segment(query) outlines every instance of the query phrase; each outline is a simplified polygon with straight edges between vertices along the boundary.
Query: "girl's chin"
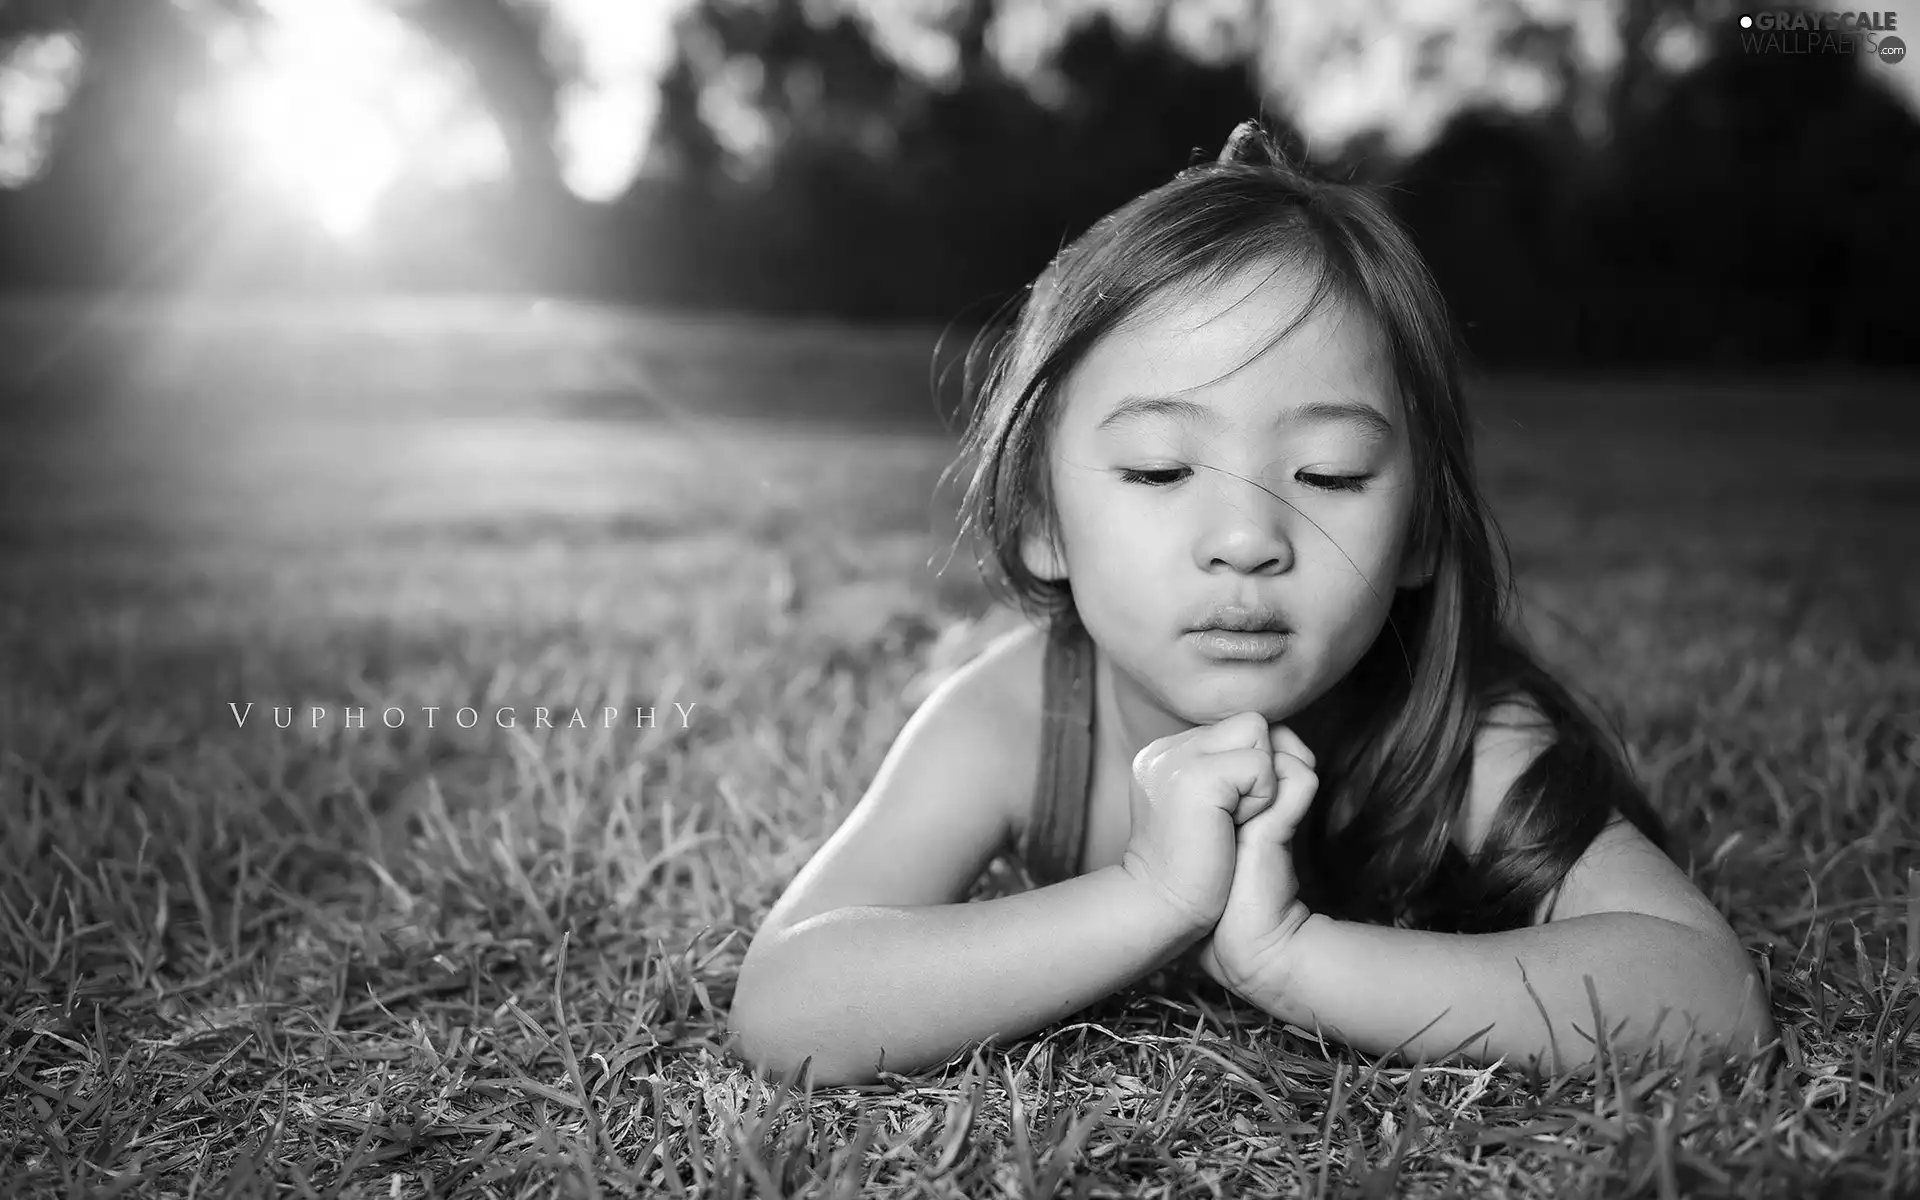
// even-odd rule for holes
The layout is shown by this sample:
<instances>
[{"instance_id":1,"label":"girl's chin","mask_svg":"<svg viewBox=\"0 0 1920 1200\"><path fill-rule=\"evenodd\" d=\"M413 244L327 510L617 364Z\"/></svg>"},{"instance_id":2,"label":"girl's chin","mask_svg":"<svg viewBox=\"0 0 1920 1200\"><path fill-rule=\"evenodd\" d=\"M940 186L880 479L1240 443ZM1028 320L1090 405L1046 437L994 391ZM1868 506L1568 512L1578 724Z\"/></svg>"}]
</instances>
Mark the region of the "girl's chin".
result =
<instances>
[{"instance_id":1,"label":"girl's chin","mask_svg":"<svg viewBox=\"0 0 1920 1200\"><path fill-rule=\"evenodd\" d=\"M1160 667L1145 687L1138 687L1139 677L1135 675L1137 695L1144 695L1168 720L1190 726L1209 725L1249 711L1261 712L1271 723L1285 721L1305 708L1315 689L1304 690L1297 669L1283 672L1247 670L1243 668L1194 670L1190 662L1170 668Z\"/></svg>"},{"instance_id":2,"label":"girl's chin","mask_svg":"<svg viewBox=\"0 0 1920 1200\"><path fill-rule=\"evenodd\" d=\"M1207 725L1250 711L1259 712L1271 722L1279 722L1287 719L1302 707L1297 696L1287 689L1270 685L1229 690L1209 689L1205 696L1183 696L1169 708L1170 712L1192 725Z\"/></svg>"}]
</instances>

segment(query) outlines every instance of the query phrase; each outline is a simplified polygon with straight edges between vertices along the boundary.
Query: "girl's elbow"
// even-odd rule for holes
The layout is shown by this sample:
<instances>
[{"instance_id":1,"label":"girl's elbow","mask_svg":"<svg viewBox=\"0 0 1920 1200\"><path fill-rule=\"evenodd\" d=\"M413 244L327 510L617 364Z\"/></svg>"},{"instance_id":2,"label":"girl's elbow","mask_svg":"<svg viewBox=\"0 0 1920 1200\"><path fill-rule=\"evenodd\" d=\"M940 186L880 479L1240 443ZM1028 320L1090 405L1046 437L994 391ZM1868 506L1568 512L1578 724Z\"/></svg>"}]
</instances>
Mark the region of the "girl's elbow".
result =
<instances>
[{"instance_id":1,"label":"girl's elbow","mask_svg":"<svg viewBox=\"0 0 1920 1200\"><path fill-rule=\"evenodd\" d=\"M756 1070L777 1072L786 1062L788 1038L780 1026L779 1011L773 998L779 989L768 987L751 946L738 974L727 1017L727 1041L739 1059Z\"/></svg>"},{"instance_id":2,"label":"girl's elbow","mask_svg":"<svg viewBox=\"0 0 1920 1200\"><path fill-rule=\"evenodd\" d=\"M1727 998L1717 1007L1717 1019L1710 1022L1710 1029L1698 1030L1712 1047L1731 1055L1743 1057L1759 1053L1779 1037L1768 995L1759 975L1745 959L1743 953L1738 967L1729 971L1723 995Z\"/></svg>"},{"instance_id":3,"label":"girl's elbow","mask_svg":"<svg viewBox=\"0 0 1920 1200\"><path fill-rule=\"evenodd\" d=\"M804 1054L796 1054L791 1039L771 1013L766 1012L758 997L742 989L736 993L727 1018L727 1041L737 1059L755 1072L774 1077L786 1075L801 1065Z\"/></svg>"},{"instance_id":4,"label":"girl's elbow","mask_svg":"<svg viewBox=\"0 0 1920 1200\"><path fill-rule=\"evenodd\" d=\"M837 1034L792 1005L793 982L768 972L766 962L756 958L751 948L739 971L727 1018L727 1040L737 1058L757 1073L774 1080L786 1080L799 1087L863 1085L877 1081L878 1074L873 1064L860 1064L850 1047L837 1045Z\"/></svg>"},{"instance_id":5,"label":"girl's elbow","mask_svg":"<svg viewBox=\"0 0 1920 1200\"><path fill-rule=\"evenodd\" d=\"M783 1083L798 1091L821 1087L860 1086L877 1082L878 1074L872 1068L862 1069L851 1062L823 1053L818 1049L788 1043L755 1041L742 1037L736 1043L736 1056L755 1074L773 1083Z\"/></svg>"},{"instance_id":6,"label":"girl's elbow","mask_svg":"<svg viewBox=\"0 0 1920 1200\"><path fill-rule=\"evenodd\" d=\"M862 1085L877 1081L877 1071L864 1069L833 1053L754 1005L742 1006L737 1000L727 1019L728 1040L738 1061L768 1080L787 1082L796 1088Z\"/></svg>"},{"instance_id":7,"label":"girl's elbow","mask_svg":"<svg viewBox=\"0 0 1920 1200\"><path fill-rule=\"evenodd\" d=\"M1738 1053L1745 1055L1758 1055L1779 1039L1779 1033L1775 1022L1770 1014L1763 1014L1758 1018L1747 1024L1735 1048Z\"/></svg>"},{"instance_id":8,"label":"girl's elbow","mask_svg":"<svg viewBox=\"0 0 1920 1200\"><path fill-rule=\"evenodd\" d=\"M1649 996L1636 1031L1624 1034L1627 1040L1646 1050L1657 1044L1663 1051L1682 1057L1693 1051L1742 1057L1757 1054L1778 1037L1767 990L1744 949L1730 939L1707 941L1703 934L1703 944L1686 977L1670 979L1671 991L1657 999Z\"/></svg>"},{"instance_id":9,"label":"girl's elbow","mask_svg":"<svg viewBox=\"0 0 1920 1200\"><path fill-rule=\"evenodd\" d=\"M1762 977L1745 950L1736 944L1729 970L1733 998L1727 1036L1728 1049L1743 1055L1757 1053L1779 1036L1771 1007L1770 997Z\"/></svg>"},{"instance_id":10,"label":"girl's elbow","mask_svg":"<svg viewBox=\"0 0 1920 1200\"><path fill-rule=\"evenodd\" d=\"M1739 1055L1757 1054L1779 1038L1778 1030L1771 1008L1770 998L1758 974L1749 968L1742 986L1742 998L1737 1006L1728 1041L1730 1050Z\"/></svg>"},{"instance_id":11,"label":"girl's elbow","mask_svg":"<svg viewBox=\"0 0 1920 1200\"><path fill-rule=\"evenodd\" d=\"M1710 1031L1700 1030L1699 1048L1737 1059L1751 1058L1764 1052L1777 1038L1777 1030L1770 1014L1763 1013L1756 1016L1733 1014ZM1672 1046L1675 1053L1686 1054L1690 1037L1673 1039Z\"/></svg>"},{"instance_id":12,"label":"girl's elbow","mask_svg":"<svg viewBox=\"0 0 1920 1200\"><path fill-rule=\"evenodd\" d=\"M1711 964L1709 977L1717 981L1710 993L1722 998L1711 1007L1715 1014L1712 1040L1721 1049L1736 1055L1750 1055L1758 1052L1778 1036L1767 989L1749 954L1729 930L1702 932L1705 944L1701 962Z\"/></svg>"}]
</instances>

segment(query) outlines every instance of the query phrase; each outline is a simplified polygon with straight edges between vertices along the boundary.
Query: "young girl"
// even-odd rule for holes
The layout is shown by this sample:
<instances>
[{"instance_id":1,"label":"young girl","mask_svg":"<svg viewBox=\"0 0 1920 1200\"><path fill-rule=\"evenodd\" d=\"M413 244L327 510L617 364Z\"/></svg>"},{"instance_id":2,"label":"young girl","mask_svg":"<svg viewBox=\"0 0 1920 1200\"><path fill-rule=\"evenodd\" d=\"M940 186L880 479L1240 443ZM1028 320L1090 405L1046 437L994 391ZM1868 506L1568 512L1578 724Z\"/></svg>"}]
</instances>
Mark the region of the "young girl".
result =
<instances>
[{"instance_id":1,"label":"young girl","mask_svg":"<svg viewBox=\"0 0 1920 1200\"><path fill-rule=\"evenodd\" d=\"M1572 1064L1593 1054L1596 999L1609 1044L1758 1048L1775 1036L1764 992L1728 923L1665 854L1662 824L1593 720L1509 633L1495 529L1472 475L1468 426L1445 309L1409 237L1368 191L1309 177L1247 121L1218 156L1115 211L1062 252L1032 288L1009 337L998 346L964 445L974 471L961 516L991 546L988 581L1034 619L943 681L909 720L859 804L770 911L742 963L730 1021L746 1060L780 1074L809 1059L815 1084L852 1083L939 1064L982 1038L1007 1042L1055 1022L1190 953L1210 977L1275 1017L1375 1054ZM1016 895L964 904L983 867L1014 847L1040 886Z\"/></svg>"}]
</instances>

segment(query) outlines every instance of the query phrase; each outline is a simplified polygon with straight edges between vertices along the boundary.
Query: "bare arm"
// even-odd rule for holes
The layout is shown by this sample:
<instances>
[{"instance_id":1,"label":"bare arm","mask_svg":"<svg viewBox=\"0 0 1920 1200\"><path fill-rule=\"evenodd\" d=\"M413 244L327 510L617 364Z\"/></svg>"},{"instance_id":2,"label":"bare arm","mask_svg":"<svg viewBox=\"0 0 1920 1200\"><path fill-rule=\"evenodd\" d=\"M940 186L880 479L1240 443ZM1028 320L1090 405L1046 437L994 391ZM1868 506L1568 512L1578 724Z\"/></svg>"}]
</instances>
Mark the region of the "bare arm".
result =
<instances>
[{"instance_id":1,"label":"bare arm","mask_svg":"<svg viewBox=\"0 0 1920 1200\"><path fill-rule=\"evenodd\" d=\"M880 1069L906 1073L943 1062L969 1043L990 1037L1012 1041L1123 988L1199 941L1203 933L1163 895L1118 866L1019 894L967 904L969 888L995 856L1019 844L1016 816L1031 802L1039 750L1038 702L1043 643L1037 630L1007 637L942 683L908 721L859 804L797 876L763 922L742 964L729 1020L744 1060L783 1076L810 1055L815 1083L871 1082Z\"/></svg>"},{"instance_id":2,"label":"bare arm","mask_svg":"<svg viewBox=\"0 0 1920 1200\"><path fill-rule=\"evenodd\" d=\"M1623 819L1614 818L1569 871L1556 898L1527 927L1499 933L1446 934L1381 927L1311 916L1256 983L1250 1001L1303 1029L1320 1028L1368 1054L1383 1054L1410 1038L1404 1052L1429 1059L1459 1048L1483 1063L1503 1057L1518 1063L1534 1055L1563 1067L1591 1060L1596 1035L1589 977L1605 1024L1598 1034L1626 1049L1658 1042L1682 1052L1693 1022L1702 1045L1749 1052L1777 1036L1767 996L1744 949L1723 917L1666 856ZM1476 762L1462 849L1470 852L1481 842L1508 787L1539 747L1537 737L1520 724L1483 739Z\"/></svg>"},{"instance_id":3,"label":"bare arm","mask_svg":"<svg viewBox=\"0 0 1920 1200\"><path fill-rule=\"evenodd\" d=\"M1561 1068L1592 1059L1595 1023L1586 980L1592 978L1609 1044L1646 1045L1651 1038L1682 1052L1692 1018L1698 1022L1701 1049L1719 1045L1746 1053L1775 1036L1767 1001L1741 947L1698 929L1644 913L1603 912L1496 934L1443 934L1350 923L1315 914L1298 930L1285 955L1247 998L1270 1013L1305 1030L1317 1028L1367 1054L1381 1055L1404 1043L1407 1056L1432 1060L1458 1047L1478 1062L1523 1062L1532 1056Z\"/></svg>"},{"instance_id":4,"label":"bare arm","mask_svg":"<svg viewBox=\"0 0 1920 1200\"><path fill-rule=\"evenodd\" d=\"M972 903L842 908L810 917L782 931L743 965L731 1019L747 1060L782 1075L811 1054L813 1081L821 1085L870 1082L880 1068L906 1074L944 1061L969 1044L992 1036L1006 1042L1048 1025L1140 979L1205 934L1122 868L1114 866L1024 893Z\"/></svg>"}]
</instances>

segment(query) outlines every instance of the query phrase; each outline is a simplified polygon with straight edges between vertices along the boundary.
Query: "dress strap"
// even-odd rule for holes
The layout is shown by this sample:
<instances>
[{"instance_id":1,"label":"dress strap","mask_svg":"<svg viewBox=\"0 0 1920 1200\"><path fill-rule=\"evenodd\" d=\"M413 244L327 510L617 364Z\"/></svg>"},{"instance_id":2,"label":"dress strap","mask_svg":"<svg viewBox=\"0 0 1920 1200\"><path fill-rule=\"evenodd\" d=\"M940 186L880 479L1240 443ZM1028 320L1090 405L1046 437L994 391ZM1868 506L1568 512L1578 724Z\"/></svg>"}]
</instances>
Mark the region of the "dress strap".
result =
<instances>
[{"instance_id":1,"label":"dress strap","mask_svg":"<svg viewBox=\"0 0 1920 1200\"><path fill-rule=\"evenodd\" d=\"M1091 779L1094 664L1094 645L1071 607L1050 624L1045 656L1041 750L1025 855L1027 867L1037 887L1073 878L1079 873Z\"/></svg>"}]
</instances>

